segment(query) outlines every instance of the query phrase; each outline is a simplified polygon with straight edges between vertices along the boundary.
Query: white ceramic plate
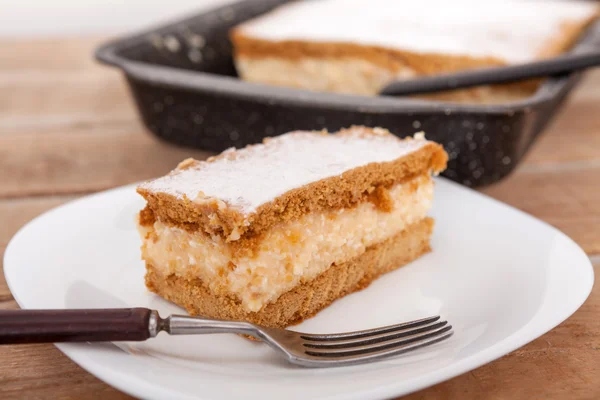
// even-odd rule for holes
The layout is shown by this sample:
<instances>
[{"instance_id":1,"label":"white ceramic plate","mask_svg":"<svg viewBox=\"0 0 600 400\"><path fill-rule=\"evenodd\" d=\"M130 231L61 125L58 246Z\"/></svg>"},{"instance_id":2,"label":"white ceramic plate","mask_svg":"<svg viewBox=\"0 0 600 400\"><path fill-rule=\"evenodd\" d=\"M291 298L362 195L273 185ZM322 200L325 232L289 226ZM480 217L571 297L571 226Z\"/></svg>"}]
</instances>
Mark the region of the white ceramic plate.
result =
<instances>
[{"instance_id":1,"label":"white ceramic plate","mask_svg":"<svg viewBox=\"0 0 600 400\"><path fill-rule=\"evenodd\" d=\"M144 343L98 344L62 344L57 346L75 362L104 381L130 394L144 398L262 399L297 398L358 399L387 398L412 392L466 372L508 353L548 331L571 315L587 299L593 284L593 269L587 256L573 241L555 229L517 210L444 180L438 180L433 215L437 220L433 242L434 251L415 262L381 278L365 290L346 297L294 329L316 333L365 329L440 313L454 325L455 333L449 340L407 355L367 365L329 369L303 369L285 364L266 346L232 335L170 337L165 334ZM148 307L159 310L162 316L182 310L146 291L143 281L144 268L139 255L139 240L134 225L134 215L144 205L142 200L130 186L90 196L62 206L39 217L23 228L13 239L6 250L4 270L12 292L22 308Z\"/></svg>"}]
</instances>

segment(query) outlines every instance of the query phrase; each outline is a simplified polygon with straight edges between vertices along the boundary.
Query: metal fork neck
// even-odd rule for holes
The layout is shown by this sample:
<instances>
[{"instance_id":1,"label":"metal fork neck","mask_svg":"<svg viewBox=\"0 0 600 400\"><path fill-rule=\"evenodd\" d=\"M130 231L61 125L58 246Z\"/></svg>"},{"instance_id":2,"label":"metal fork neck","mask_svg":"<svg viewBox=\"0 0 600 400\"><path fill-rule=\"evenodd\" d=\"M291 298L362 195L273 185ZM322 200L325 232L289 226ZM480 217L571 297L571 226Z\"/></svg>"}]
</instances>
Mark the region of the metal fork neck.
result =
<instances>
[{"instance_id":1,"label":"metal fork neck","mask_svg":"<svg viewBox=\"0 0 600 400\"><path fill-rule=\"evenodd\" d=\"M254 325L245 322L227 321L209 319L179 315L172 315L164 319L160 317L157 311L152 311L149 322L149 332L151 337L155 337L159 332L163 331L173 335L205 334L222 333L227 333L244 334L257 337L257 331Z\"/></svg>"}]
</instances>

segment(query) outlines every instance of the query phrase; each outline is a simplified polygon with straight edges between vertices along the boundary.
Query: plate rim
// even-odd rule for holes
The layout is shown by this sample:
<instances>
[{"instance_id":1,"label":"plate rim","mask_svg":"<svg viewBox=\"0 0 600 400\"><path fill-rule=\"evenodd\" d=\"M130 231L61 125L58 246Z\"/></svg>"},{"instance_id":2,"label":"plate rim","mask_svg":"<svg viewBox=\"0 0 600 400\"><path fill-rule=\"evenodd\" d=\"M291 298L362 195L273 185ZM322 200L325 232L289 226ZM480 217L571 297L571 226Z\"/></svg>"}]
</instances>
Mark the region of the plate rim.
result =
<instances>
[{"instance_id":1,"label":"plate rim","mask_svg":"<svg viewBox=\"0 0 600 400\"><path fill-rule=\"evenodd\" d=\"M527 325L523 325L516 331L491 346L465 358L435 370L426 372L412 379L414 383L410 390L405 390L401 385L393 383L365 389L348 394L335 395L335 399L377 399L409 394L451 379L495 360L529 343L555 328L574 314L585 302L591 293L595 280L594 266L586 252L570 237L552 225L512 206L479 192L443 178L437 177L436 181L460 191L462 195L474 196L516 212L520 217L532 220L550 230L566 241L585 257L587 261L578 267L588 276L581 286L586 289L577 292L570 307L547 324L539 324L528 332L523 332ZM113 372L77 343L59 343L54 345L70 359L87 372L113 387L130 395L142 398L208 399L209 397L192 397L184 393L170 388L166 389L160 384L141 378L134 374L124 374ZM3 269L8 288L19 307L26 308L14 289L16 284L12 281L11 272L16 268L7 262L15 244L23 233L39 220L54 212L80 202L84 202L92 198L134 188L138 183L134 183L91 194L72 200L46 211L27 222L14 234L6 247L3 259ZM542 303L541 307L535 312L534 317L544 308Z\"/></svg>"}]
</instances>

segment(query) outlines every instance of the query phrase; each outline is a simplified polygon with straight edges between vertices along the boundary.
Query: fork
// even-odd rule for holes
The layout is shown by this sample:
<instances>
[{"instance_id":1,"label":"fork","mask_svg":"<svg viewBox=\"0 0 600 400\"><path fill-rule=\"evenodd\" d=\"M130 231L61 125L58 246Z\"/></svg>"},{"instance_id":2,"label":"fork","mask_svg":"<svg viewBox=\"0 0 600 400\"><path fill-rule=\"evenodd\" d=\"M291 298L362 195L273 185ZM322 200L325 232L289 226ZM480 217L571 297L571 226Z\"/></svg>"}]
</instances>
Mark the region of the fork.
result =
<instances>
[{"instance_id":1,"label":"fork","mask_svg":"<svg viewBox=\"0 0 600 400\"><path fill-rule=\"evenodd\" d=\"M61 342L142 341L155 337L163 331L171 335L181 335L231 333L247 335L263 341L293 364L305 367L330 367L351 365L369 362L404 353L440 342L453 334L452 326L437 316L361 331L331 334L312 334L255 325L247 322L228 321L178 315L161 318L156 310L144 308L122 309L21 310L0 310L0 344L52 343Z\"/></svg>"}]
</instances>

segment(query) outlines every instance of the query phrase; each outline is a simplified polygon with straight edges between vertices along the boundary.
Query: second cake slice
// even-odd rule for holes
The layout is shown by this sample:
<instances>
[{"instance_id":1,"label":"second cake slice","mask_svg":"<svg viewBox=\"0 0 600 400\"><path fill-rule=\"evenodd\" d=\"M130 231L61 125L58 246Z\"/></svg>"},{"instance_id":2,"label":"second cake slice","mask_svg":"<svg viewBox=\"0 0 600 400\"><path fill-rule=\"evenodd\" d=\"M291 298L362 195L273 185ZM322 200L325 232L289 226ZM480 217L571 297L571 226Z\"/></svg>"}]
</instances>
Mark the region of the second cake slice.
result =
<instances>
[{"instance_id":1,"label":"second cake slice","mask_svg":"<svg viewBox=\"0 0 600 400\"><path fill-rule=\"evenodd\" d=\"M214 318L244 320L271 327L284 327L310 317L336 299L363 288L380 275L400 267L428 251L433 222L426 215L431 206L433 195L432 173L438 173L445 168L447 156L442 147L421 137L402 140L382 129L353 127L333 134L322 132L292 132L240 150L229 150L207 161L186 160L167 176L142 184L137 190L147 201L147 207L139 213L139 230L143 241L142 256L146 263L146 283L149 289L183 307L190 313Z\"/></svg>"}]
</instances>

